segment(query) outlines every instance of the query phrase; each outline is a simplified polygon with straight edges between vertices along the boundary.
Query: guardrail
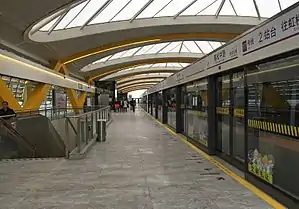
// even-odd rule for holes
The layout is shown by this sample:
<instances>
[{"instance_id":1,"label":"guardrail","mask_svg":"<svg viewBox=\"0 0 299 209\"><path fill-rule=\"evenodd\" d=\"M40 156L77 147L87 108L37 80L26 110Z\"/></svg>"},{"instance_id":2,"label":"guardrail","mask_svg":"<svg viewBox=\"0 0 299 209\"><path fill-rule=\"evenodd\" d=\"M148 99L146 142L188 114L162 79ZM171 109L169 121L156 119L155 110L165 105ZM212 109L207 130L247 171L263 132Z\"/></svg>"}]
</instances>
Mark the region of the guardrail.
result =
<instances>
[{"instance_id":1,"label":"guardrail","mask_svg":"<svg viewBox=\"0 0 299 209\"><path fill-rule=\"evenodd\" d=\"M103 107L104 106L89 106L91 107L77 108L55 108L37 109L24 109L21 111L16 111L15 110L16 114L12 116L0 116L1 117L3 118L8 117L14 117L18 118L37 115L42 115L49 118L50 120L54 120L64 118L67 116L69 116L78 115L83 113L97 110Z\"/></svg>"},{"instance_id":2,"label":"guardrail","mask_svg":"<svg viewBox=\"0 0 299 209\"><path fill-rule=\"evenodd\" d=\"M111 119L110 106L106 106L108 107L101 108L97 110L77 115L71 116L66 116L65 124L66 142L65 140L66 146L66 157L69 157L69 155L75 153L80 154L83 149L91 143L96 141L98 137L98 121L101 120L110 121Z\"/></svg>"}]
</instances>

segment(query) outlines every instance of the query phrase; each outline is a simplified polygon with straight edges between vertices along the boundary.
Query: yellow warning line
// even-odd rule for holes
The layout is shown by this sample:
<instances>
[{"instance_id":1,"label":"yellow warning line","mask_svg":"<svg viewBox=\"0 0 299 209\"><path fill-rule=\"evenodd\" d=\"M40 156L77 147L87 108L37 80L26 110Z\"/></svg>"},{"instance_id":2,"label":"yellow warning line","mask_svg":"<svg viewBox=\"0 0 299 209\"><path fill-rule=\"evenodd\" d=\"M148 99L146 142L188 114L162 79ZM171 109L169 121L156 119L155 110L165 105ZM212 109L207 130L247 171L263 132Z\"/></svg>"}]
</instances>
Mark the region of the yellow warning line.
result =
<instances>
[{"instance_id":1,"label":"yellow warning line","mask_svg":"<svg viewBox=\"0 0 299 209\"><path fill-rule=\"evenodd\" d=\"M194 145L187 141L186 137L176 133L165 125L166 124L163 124L151 115L145 111L151 117L156 120L156 122L162 126L171 133L177 137L184 143L196 151L204 157L209 161L215 165L238 182L245 187L251 191L270 205L276 209L287 209L287 208L278 202L262 191L247 181L243 178L224 166L219 162L209 155L204 152Z\"/></svg>"}]
</instances>

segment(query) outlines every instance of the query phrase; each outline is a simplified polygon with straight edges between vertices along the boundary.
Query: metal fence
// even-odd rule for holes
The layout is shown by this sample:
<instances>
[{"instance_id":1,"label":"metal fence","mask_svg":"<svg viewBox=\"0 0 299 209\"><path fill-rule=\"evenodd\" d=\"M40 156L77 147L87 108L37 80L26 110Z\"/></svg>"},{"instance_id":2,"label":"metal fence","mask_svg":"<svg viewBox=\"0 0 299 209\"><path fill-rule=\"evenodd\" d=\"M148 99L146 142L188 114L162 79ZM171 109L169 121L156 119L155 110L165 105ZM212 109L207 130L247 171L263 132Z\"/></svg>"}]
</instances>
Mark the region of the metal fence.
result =
<instances>
[{"instance_id":1,"label":"metal fence","mask_svg":"<svg viewBox=\"0 0 299 209\"><path fill-rule=\"evenodd\" d=\"M65 140L67 152L66 155L68 157L70 152L80 153L89 143L95 140L98 136L98 121L103 120L107 121L107 122L111 120L110 106L109 106L85 113L77 115L70 116L66 116L65 124L66 142Z\"/></svg>"},{"instance_id":2,"label":"metal fence","mask_svg":"<svg viewBox=\"0 0 299 209\"><path fill-rule=\"evenodd\" d=\"M89 106L91 107L77 108L55 108L37 109L39 110L33 109L24 109L21 111L16 111L15 110L16 114L15 116L18 118L37 115L42 115L46 117L50 120L54 120L64 118L68 116L72 116L77 115L88 112L97 110L103 107L104 106Z\"/></svg>"}]
</instances>

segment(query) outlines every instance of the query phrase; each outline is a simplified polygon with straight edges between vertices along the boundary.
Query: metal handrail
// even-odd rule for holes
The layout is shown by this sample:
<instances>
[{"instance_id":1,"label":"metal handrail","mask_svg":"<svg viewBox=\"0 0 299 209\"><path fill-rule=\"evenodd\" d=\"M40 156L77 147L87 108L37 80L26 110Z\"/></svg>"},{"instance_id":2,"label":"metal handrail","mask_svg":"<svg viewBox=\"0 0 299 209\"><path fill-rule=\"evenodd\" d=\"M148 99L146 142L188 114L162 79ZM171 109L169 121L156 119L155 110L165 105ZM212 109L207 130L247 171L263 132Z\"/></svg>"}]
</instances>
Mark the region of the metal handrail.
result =
<instances>
[{"instance_id":1,"label":"metal handrail","mask_svg":"<svg viewBox=\"0 0 299 209\"><path fill-rule=\"evenodd\" d=\"M4 118L3 119L11 117L16 117L18 115L14 114L10 114L12 115L6 115L0 116L0 118Z\"/></svg>"},{"instance_id":2,"label":"metal handrail","mask_svg":"<svg viewBox=\"0 0 299 209\"><path fill-rule=\"evenodd\" d=\"M80 118L91 114L99 112L103 110L109 109L110 107L111 106L106 106L106 107L98 109L98 110L91 111L86 113L78 114L80 115L71 116L67 116L67 118Z\"/></svg>"},{"instance_id":3,"label":"metal handrail","mask_svg":"<svg viewBox=\"0 0 299 209\"><path fill-rule=\"evenodd\" d=\"M65 124L66 146L66 156L69 157L70 153L80 153L82 149L94 140L98 138L98 121L103 119L108 121L111 119L110 110L110 106L106 106L92 111L71 116L65 116L66 120L65 119ZM71 134L71 130L75 135L75 136Z\"/></svg>"},{"instance_id":4,"label":"metal handrail","mask_svg":"<svg viewBox=\"0 0 299 209\"><path fill-rule=\"evenodd\" d=\"M14 128L6 121L1 117L0 118L0 125L5 126L8 131L13 138L14 136L14 139L21 140L23 144L33 152L32 154L34 155L31 157L35 156L35 152L36 152L34 145L32 144L25 138Z\"/></svg>"}]
</instances>

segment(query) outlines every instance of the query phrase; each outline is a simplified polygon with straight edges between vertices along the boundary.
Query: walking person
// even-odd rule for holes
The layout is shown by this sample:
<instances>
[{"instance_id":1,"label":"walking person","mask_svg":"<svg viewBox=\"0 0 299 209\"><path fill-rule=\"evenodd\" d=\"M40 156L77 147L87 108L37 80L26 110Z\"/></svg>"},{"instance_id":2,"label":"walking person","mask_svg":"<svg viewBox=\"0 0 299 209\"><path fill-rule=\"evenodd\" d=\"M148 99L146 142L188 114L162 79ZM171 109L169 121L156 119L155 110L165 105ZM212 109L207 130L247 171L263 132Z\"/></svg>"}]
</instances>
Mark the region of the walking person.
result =
<instances>
[{"instance_id":1,"label":"walking person","mask_svg":"<svg viewBox=\"0 0 299 209\"><path fill-rule=\"evenodd\" d=\"M128 105L128 101L126 100L124 100L124 111L127 112Z\"/></svg>"},{"instance_id":2,"label":"walking person","mask_svg":"<svg viewBox=\"0 0 299 209\"><path fill-rule=\"evenodd\" d=\"M135 111L136 101L133 99L131 101L131 106L134 113Z\"/></svg>"},{"instance_id":3,"label":"walking person","mask_svg":"<svg viewBox=\"0 0 299 209\"><path fill-rule=\"evenodd\" d=\"M124 101L122 100L120 100L120 112L123 112L124 110Z\"/></svg>"}]
</instances>

